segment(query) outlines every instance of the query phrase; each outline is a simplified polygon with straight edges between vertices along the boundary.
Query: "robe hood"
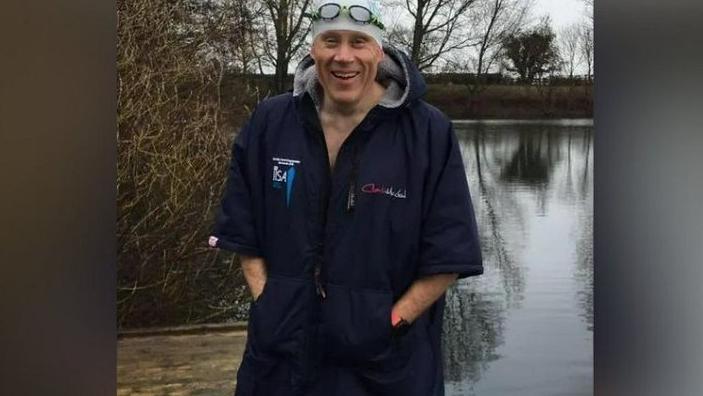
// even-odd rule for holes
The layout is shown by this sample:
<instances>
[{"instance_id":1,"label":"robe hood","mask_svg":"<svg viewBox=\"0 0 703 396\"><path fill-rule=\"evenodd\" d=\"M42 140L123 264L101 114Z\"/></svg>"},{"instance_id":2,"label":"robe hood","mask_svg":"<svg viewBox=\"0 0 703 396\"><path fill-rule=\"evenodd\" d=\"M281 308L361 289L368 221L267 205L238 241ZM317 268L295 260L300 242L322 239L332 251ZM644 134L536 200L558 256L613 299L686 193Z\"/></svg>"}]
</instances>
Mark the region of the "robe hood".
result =
<instances>
[{"instance_id":1,"label":"robe hood","mask_svg":"<svg viewBox=\"0 0 703 396\"><path fill-rule=\"evenodd\" d=\"M419 70L403 51L389 45L383 45L385 56L379 64L376 80L386 87L386 92L378 105L387 109L398 109L406 106L410 103L421 98L426 93L426 84ZM301 61L295 70L293 88L293 97L301 98L305 93L309 94L315 106L319 108L323 93L313 58L308 54Z\"/></svg>"}]
</instances>

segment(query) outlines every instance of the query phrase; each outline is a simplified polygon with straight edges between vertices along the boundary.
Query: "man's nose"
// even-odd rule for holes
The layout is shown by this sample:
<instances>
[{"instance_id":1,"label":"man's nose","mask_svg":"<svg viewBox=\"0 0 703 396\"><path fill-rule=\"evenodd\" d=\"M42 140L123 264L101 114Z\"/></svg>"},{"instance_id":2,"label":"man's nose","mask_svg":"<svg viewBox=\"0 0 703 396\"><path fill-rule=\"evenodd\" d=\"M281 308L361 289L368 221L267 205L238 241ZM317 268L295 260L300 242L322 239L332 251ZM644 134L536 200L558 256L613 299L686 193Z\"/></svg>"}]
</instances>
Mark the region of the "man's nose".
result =
<instances>
[{"instance_id":1,"label":"man's nose","mask_svg":"<svg viewBox=\"0 0 703 396\"><path fill-rule=\"evenodd\" d=\"M334 56L334 61L341 63L348 63L353 62L354 58L350 46L346 43L342 43L337 49Z\"/></svg>"}]
</instances>

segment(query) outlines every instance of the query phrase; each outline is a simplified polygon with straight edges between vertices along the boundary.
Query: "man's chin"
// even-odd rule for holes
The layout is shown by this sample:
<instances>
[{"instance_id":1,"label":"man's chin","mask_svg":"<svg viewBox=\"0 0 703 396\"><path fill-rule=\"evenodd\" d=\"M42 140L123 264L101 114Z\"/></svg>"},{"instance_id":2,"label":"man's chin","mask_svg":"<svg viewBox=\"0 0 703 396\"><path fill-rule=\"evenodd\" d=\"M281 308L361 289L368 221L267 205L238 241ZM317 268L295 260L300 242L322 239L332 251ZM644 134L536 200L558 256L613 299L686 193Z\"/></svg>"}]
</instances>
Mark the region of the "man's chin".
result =
<instances>
[{"instance_id":1,"label":"man's chin","mask_svg":"<svg viewBox=\"0 0 703 396\"><path fill-rule=\"evenodd\" d=\"M360 100L360 92L330 92L327 96L329 100L339 105L345 106L349 106L357 104Z\"/></svg>"}]
</instances>

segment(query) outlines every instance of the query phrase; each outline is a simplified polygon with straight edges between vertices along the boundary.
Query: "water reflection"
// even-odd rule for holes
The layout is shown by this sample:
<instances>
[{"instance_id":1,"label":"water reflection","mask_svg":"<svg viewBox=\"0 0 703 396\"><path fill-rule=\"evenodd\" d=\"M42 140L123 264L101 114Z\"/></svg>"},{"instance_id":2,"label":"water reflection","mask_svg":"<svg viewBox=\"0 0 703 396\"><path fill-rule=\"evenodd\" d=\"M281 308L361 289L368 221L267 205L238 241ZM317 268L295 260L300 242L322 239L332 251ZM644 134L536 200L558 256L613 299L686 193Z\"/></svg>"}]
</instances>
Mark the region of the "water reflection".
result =
<instances>
[{"instance_id":1,"label":"water reflection","mask_svg":"<svg viewBox=\"0 0 703 396\"><path fill-rule=\"evenodd\" d=\"M524 235L524 210L520 207L520 203L515 195L503 194L501 186L501 159L491 147L499 147L505 149L504 142L499 142L500 136L494 136L487 133L484 125L478 124L472 139L469 134L459 134L466 171L473 197L480 236L484 261L492 263L502 274L503 291L506 295L505 302L510 305L514 303L519 303L524 285L523 275L513 259L514 251L521 247L517 244L508 242L512 235L514 241Z\"/></svg>"},{"instance_id":2,"label":"water reflection","mask_svg":"<svg viewBox=\"0 0 703 396\"><path fill-rule=\"evenodd\" d=\"M507 394L534 395L580 394L592 379L590 348L593 322L592 203L592 125L492 124L455 124L463 156L481 238L485 269L483 276L462 281L448 291L444 327L445 382L448 395L503 395ZM532 364L533 371L528 378L514 368ZM530 344L544 341L545 347L531 351Z\"/></svg>"},{"instance_id":3,"label":"water reflection","mask_svg":"<svg viewBox=\"0 0 703 396\"><path fill-rule=\"evenodd\" d=\"M593 331L593 282L594 278L593 263L593 183L591 157L592 136L590 129L586 134L585 138L580 141L581 147L575 148L581 151L585 159L585 164L574 171L582 176L577 178L576 188L578 192L572 196L579 197L583 210L578 213L578 224L575 230L576 248L576 263L577 267L575 275L579 289L577 293L582 311L582 316L587 326L589 331Z\"/></svg>"},{"instance_id":4,"label":"water reflection","mask_svg":"<svg viewBox=\"0 0 703 396\"><path fill-rule=\"evenodd\" d=\"M518 145L515 151L509 160L505 165L501 167L501 179L506 182L512 182L543 187L549 182L550 169L554 162L558 160L560 152L557 147L555 151L554 149L552 136L553 132L541 133L520 134L518 138Z\"/></svg>"},{"instance_id":5,"label":"water reflection","mask_svg":"<svg viewBox=\"0 0 703 396\"><path fill-rule=\"evenodd\" d=\"M445 381L454 382L460 382L467 379L471 382L476 382L480 379L482 370L486 369L487 363L498 358L496 354L496 346L502 343L502 338L504 319L504 311L500 297L487 293L480 293L468 288L458 287L448 291L446 299L446 308L449 312L445 314L444 327L444 359L451 364L445 364Z\"/></svg>"}]
</instances>

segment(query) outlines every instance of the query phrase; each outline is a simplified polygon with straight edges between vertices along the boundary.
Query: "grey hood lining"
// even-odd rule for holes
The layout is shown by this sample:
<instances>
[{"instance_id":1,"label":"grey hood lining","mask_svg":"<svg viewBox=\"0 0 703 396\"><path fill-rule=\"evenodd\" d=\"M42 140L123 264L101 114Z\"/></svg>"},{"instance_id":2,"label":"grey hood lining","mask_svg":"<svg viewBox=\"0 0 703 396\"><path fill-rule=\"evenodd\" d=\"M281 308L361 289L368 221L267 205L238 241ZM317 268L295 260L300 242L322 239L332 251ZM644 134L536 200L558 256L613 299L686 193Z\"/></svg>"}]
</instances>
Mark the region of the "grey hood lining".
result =
<instances>
[{"instance_id":1,"label":"grey hood lining","mask_svg":"<svg viewBox=\"0 0 703 396\"><path fill-rule=\"evenodd\" d=\"M409 94L410 88L409 72L406 64L402 61L402 57L397 52L398 50L390 46L384 46L385 56L379 64L376 80L386 87L384 95L378 105L388 108L397 108L404 104ZM309 93L317 109L319 109L323 94L322 87L320 86L316 68L313 60L310 55L306 55L297 67L294 75L293 92L293 96L300 96L306 92Z\"/></svg>"}]
</instances>

